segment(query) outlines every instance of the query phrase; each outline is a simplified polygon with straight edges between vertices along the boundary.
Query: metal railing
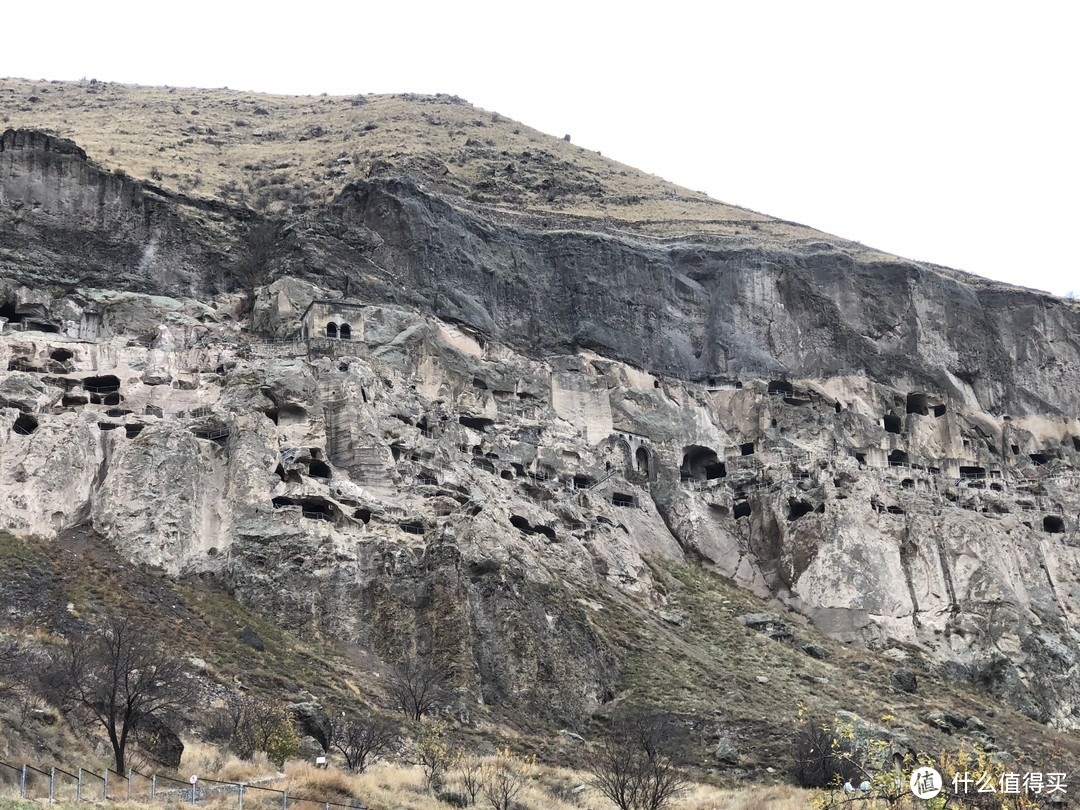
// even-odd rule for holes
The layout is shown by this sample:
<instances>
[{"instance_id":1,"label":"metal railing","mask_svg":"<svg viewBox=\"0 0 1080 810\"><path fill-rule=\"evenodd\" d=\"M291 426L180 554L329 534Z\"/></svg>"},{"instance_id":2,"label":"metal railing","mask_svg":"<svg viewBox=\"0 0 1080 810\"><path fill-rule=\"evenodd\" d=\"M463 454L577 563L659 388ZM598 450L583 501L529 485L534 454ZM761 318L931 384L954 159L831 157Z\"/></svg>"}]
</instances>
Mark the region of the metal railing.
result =
<instances>
[{"instance_id":1,"label":"metal railing","mask_svg":"<svg viewBox=\"0 0 1080 810\"><path fill-rule=\"evenodd\" d=\"M237 810L244 810L245 800L268 809L295 810L341 808L356 810L362 803L345 804L318 797L289 795L288 790L251 783L221 781L202 777L193 777L187 782L166 776L142 773L133 769L124 775L107 768L100 773L81 768L75 774L56 766L45 769L26 764L16 765L0 761L0 786L5 786L22 799L69 803L115 801L161 802L172 805L178 804L203 805L235 797Z\"/></svg>"}]
</instances>

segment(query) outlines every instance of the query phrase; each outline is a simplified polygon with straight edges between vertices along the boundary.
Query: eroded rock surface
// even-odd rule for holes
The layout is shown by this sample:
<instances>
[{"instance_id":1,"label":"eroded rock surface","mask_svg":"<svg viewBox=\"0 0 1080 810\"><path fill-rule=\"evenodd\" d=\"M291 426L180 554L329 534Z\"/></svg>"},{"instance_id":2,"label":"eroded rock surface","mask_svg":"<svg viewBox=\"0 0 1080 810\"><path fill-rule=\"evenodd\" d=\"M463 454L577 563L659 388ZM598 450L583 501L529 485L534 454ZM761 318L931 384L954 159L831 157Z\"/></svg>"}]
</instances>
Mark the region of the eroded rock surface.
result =
<instances>
[{"instance_id":1,"label":"eroded rock surface","mask_svg":"<svg viewBox=\"0 0 1080 810\"><path fill-rule=\"evenodd\" d=\"M242 296L214 285L228 263L181 206L87 167L79 149L42 136L4 135L0 177L0 314L0 527L48 537L89 524L135 561L221 578L243 600L291 629L343 639L392 658L405 648L436 656L475 701L519 707L552 720L581 719L615 695L620 659L589 622L598 592L638 600L663 621L674 620L650 574L648 558L694 559L799 612L835 638L875 648L892 639L919 646L935 661L1050 724L1080 727L1080 616L1080 426L1076 412L1079 314L1070 303L908 262L865 262L829 244L733 250L713 239L660 243L602 234L536 230L479 218L400 180L351 187L322 216L290 225L249 314ZM301 335L301 317L314 300L343 298L350 338ZM70 247L90 228L110 250L77 253Z\"/></svg>"}]
</instances>

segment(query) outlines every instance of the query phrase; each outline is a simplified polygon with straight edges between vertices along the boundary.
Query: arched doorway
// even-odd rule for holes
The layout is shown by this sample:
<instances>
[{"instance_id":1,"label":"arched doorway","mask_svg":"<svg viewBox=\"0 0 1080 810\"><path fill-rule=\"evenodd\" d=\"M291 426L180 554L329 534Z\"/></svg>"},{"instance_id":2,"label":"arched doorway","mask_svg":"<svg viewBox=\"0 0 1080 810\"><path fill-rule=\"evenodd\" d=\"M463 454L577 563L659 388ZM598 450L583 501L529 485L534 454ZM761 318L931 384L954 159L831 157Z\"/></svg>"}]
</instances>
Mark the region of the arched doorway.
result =
<instances>
[{"instance_id":1,"label":"arched doorway","mask_svg":"<svg viewBox=\"0 0 1080 810\"><path fill-rule=\"evenodd\" d=\"M649 471L649 452L645 447L639 446L635 453L635 466L638 473L648 475Z\"/></svg>"}]
</instances>

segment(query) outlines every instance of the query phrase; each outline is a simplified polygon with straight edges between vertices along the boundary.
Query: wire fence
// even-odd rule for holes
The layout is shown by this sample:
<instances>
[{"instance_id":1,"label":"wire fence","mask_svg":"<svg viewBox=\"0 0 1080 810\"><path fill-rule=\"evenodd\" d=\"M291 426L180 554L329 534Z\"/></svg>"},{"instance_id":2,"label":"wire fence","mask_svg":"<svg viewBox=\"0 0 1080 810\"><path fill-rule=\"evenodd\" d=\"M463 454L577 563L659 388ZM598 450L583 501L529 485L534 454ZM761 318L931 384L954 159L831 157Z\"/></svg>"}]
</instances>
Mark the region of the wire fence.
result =
<instances>
[{"instance_id":1,"label":"wire fence","mask_svg":"<svg viewBox=\"0 0 1080 810\"><path fill-rule=\"evenodd\" d=\"M17 765L0 761L0 788L27 800L68 803L122 801L159 802L171 805L214 806L254 810L329 810L334 807L349 810L367 810L361 801L346 804L321 797L289 795L288 790L250 783L222 781L194 776L186 782L167 776L142 773L133 769L125 775L109 769L98 772L80 768L74 773L58 767L40 768L26 764Z\"/></svg>"}]
</instances>

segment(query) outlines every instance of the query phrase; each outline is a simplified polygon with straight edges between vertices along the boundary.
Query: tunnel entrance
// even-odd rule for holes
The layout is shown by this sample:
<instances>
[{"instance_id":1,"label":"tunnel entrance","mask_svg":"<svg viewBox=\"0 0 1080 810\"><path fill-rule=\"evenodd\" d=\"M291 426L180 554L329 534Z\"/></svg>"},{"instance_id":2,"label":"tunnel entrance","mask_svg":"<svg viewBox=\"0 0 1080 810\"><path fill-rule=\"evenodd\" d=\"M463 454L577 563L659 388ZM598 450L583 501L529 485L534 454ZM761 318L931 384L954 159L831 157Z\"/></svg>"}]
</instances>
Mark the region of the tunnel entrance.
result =
<instances>
[{"instance_id":1,"label":"tunnel entrance","mask_svg":"<svg viewBox=\"0 0 1080 810\"><path fill-rule=\"evenodd\" d=\"M783 380L774 380L769 382L767 392L770 395L776 395L790 397L794 392L793 386L790 382Z\"/></svg>"},{"instance_id":2,"label":"tunnel entrance","mask_svg":"<svg viewBox=\"0 0 1080 810\"><path fill-rule=\"evenodd\" d=\"M635 452L635 466L638 473L647 475L649 472L649 453L646 448L639 446Z\"/></svg>"},{"instance_id":3,"label":"tunnel entrance","mask_svg":"<svg viewBox=\"0 0 1080 810\"><path fill-rule=\"evenodd\" d=\"M726 467L718 458L717 453L707 446L691 445L684 448L684 455L680 471L681 480L707 480L726 476Z\"/></svg>"},{"instance_id":4,"label":"tunnel entrance","mask_svg":"<svg viewBox=\"0 0 1080 810\"><path fill-rule=\"evenodd\" d=\"M796 520L804 516L813 512L814 508L811 504L805 501L793 498L789 498L787 519L790 521Z\"/></svg>"},{"instance_id":5,"label":"tunnel entrance","mask_svg":"<svg viewBox=\"0 0 1080 810\"><path fill-rule=\"evenodd\" d=\"M85 391L102 394L118 392L120 388L120 379L114 375L103 375L87 377L82 380L82 386Z\"/></svg>"},{"instance_id":6,"label":"tunnel entrance","mask_svg":"<svg viewBox=\"0 0 1080 810\"><path fill-rule=\"evenodd\" d=\"M325 499L308 497L294 498L280 496L272 499L272 505L276 509L292 506L300 506L303 517L307 519L333 521L336 516L336 509L334 505Z\"/></svg>"},{"instance_id":7,"label":"tunnel entrance","mask_svg":"<svg viewBox=\"0 0 1080 810\"><path fill-rule=\"evenodd\" d=\"M1043 523L1043 527L1046 532L1054 534L1065 533L1065 525L1064 521L1060 516L1048 515L1044 517Z\"/></svg>"},{"instance_id":8,"label":"tunnel entrance","mask_svg":"<svg viewBox=\"0 0 1080 810\"><path fill-rule=\"evenodd\" d=\"M22 413L16 419L12 427L13 432L20 435L30 435L34 433L38 427L38 422L36 418L30 414Z\"/></svg>"},{"instance_id":9,"label":"tunnel entrance","mask_svg":"<svg viewBox=\"0 0 1080 810\"><path fill-rule=\"evenodd\" d=\"M930 410L929 398L926 394L918 393L908 393L906 403L906 413L924 416L929 416Z\"/></svg>"},{"instance_id":10,"label":"tunnel entrance","mask_svg":"<svg viewBox=\"0 0 1080 810\"><path fill-rule=\"evenodd\" d=\"M331 468L324 462L317 460L312 460L308 466L309 475L315 477L326 479L330 479L332 476Z\"/></svg>"}]
</instances>

